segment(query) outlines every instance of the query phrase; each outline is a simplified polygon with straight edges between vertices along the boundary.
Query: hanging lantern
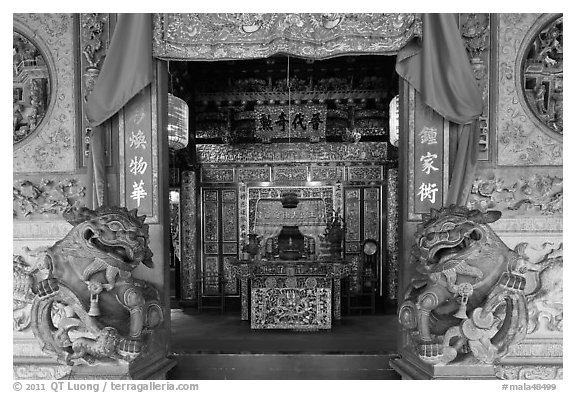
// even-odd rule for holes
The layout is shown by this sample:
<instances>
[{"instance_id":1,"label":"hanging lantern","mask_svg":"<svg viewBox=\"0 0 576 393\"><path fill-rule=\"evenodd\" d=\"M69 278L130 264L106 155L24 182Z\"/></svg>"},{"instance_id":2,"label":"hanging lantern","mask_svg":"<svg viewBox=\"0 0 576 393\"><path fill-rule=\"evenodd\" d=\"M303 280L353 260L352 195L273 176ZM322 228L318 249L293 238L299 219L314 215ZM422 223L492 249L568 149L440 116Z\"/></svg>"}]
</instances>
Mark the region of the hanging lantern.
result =
<instances>
[{"instance_id":1,"label":"hanging lantern","mask_svg":"<svg viewBox=\"0 0 576 393\"><path fill-rule=\"evenodd\" d=\"M188 140L189 109L185 101L169 93L168 96L168 123L167 127L168 137L168 144L170 149L178 150L187 146Z\"/></svg>"}]
</instances>

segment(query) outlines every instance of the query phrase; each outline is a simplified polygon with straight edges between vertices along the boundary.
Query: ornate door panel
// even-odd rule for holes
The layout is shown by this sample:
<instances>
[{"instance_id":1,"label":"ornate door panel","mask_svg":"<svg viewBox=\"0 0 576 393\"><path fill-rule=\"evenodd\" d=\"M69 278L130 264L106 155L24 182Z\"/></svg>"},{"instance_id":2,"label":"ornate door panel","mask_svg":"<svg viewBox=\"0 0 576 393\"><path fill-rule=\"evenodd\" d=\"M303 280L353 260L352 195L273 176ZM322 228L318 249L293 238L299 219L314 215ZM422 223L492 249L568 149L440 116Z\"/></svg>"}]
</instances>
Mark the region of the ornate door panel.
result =
<instances>
[{"instance_id":1,"label":"ornate door panel","mask_svg":"<svg viewBox=\"0 0 576 393\"><path fill-rule=\"evenodd\" d=\"M344 215L346 226L346 254L362 259L362 245L365 240L372 239L377 241L381 249L386 246L382 241L381 190L380 186L350 186L345 188L344 194L345 196L345 210ZM380 287L383 280L382 273L382 255L384 254L381 250L378 255L377 268L377 277ZM382 293L382 289L379 287L379 292Z\"/></svg>"},{"instance_id":2,"label":"ornate door panel","mask_svg":"<svg viewBox=\"0 0 576 393\"><path fill-rule=\"evenodd\" d=\"M238 198L236 189L212 188L202 188L202 235L201 239L202 251L202 273L223 274L226 280L225 290L227 294L238 294L237 284L231 273L230 259L237 257L238 251ZM215 294L219 289L214 286L207 286L201 289L203 294Z\"/></svg>"}]
</instances>

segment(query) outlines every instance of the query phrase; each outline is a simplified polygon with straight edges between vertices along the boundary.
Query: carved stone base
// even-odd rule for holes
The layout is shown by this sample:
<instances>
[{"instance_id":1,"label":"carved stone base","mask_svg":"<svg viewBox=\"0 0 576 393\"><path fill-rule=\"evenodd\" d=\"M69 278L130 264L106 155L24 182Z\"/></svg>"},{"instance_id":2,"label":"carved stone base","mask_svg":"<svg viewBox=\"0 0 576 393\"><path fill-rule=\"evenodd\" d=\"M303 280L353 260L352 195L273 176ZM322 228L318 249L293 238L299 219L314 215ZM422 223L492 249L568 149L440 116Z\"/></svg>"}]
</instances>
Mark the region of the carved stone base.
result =
<instances>
[{"instance_id":1,"label":"carved stone base","mask_svg":"<svg viewBox=\"0 0 576 393\"><path fill-rule=\"evenodd\" d=\"M130 363L116 364L108 364L85 366L73 366L69 375L69 379L80 380L165 380L167 372L176 366L176 360L167 358L161 352L142 359L138 359Z\"/></svg>"},{"instance_id":2,"label":"carved stone base","mask_svg":"<svg viewBox=\"0 0 576 393\"><path fill-rule=\"evenodd\" d=\"M443 380L485 379L497 379L493 365L473 364L441 365L434 365L425 363L409 354L403 354L398 358L390 361L390 367L398 373L403 380L430 380L434 379Z\"/></svg>"}]
</instances>

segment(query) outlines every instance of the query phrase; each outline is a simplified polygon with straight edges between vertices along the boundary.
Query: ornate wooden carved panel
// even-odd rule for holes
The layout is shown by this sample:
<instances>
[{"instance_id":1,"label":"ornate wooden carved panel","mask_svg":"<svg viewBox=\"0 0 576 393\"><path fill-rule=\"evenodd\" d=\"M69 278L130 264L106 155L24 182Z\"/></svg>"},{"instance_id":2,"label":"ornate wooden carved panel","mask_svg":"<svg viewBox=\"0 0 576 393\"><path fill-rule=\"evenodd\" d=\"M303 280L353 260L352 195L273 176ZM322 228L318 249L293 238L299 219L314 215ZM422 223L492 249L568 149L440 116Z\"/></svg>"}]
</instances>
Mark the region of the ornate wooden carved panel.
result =
<instances>
[{"instance_id":1,"label":"ornate wooden carved panel","mask_svg":"<svg viewBox=\"0 0 576 393\"><path fill-rule=\"evenodd\" d=\"M194 60L215 60L265 58L277 53L285 53L303 57L322 58L351 53L382 53L394 54L415 36L421 35L421 20L416 14L265 14L259 13L221 14L156 14L154 20L154 33L153 52L156 57L167 59Z\"/></svg>"},{"instance_id":2,"label":"ornate wooden carved panel","mask_svg":"<svg viewBox=\"0 0 576 393\"><path fill-rule=\"evenodd\" d=\"M307 330L330 329L332 316L332 279L320 277L275 277L271 276L266 278L256 278L252 280L252 292L251 325L252 329L290 329Z\"/></svg>"},{"instance_id":3,"label":"ornate wooden carved panel","mask_svg":"<svg viewBox=\"0 0 576 393\"><path fill-rule=\"evenodd\" d=\"M197 244L197 203L196 190L197 188L195 172L185 171L182 174L181 202L182 216L182 256L181 261L182 265L181 278L181 299L187 300L196 298L196 281L197 263L199 254Z\"/></svg>"},{"instance_id":4,"label":"ornate wooden carved panel","mask_svg":"<svg viewBox=\"0 0 576 393\"><path fill-rule=\"evenodd\" d=\"M306 166L295 166L293 167L275 167L273 170L273 181L307 181L308 177L307 168Z\"/></svg>"},{"instance_id":5,"label":"ornate wooden carved panel","mask_svg":"<svg viewBox=\"0 0 576 393\"><path fill-rule=\"evenodd\" d=\"M386 162L388 146L386 142L364 142L360 144L322 143L315 144L299 143L264 145L245 144L235 145L220 145L200 144L196 146L197 159L200 164L210 163L214 164L249 163L258 164L264 162L343 162Z\"/></svg>"},{"instance_id":6,"label":"ornate wooden carved panel","mask_svg":"<svg viewBox=\"0 0 576 393\"><path fill-rule=\"evenodd\" d=\"M387 171L386 202L386 251L385 260L386 282L386 293L389 299L396 300L398 293L398 274L399 268L398 264L399 258L399 212L398 169L390 169Z\"/></svg>"},{"instance_id":7,"label":"ornate wooden carved panel","mask_svg":"<svg viewBox=\"0 0 576 393\"><path fill-rule=\"evenodd\" d=\"M239 168L236 170L237 174L237 178L238 182L248 182L252 181L261 182L269 182L271 179L271 171L270 167L251 167L249 168Z\"/></svg>"},{"instance_id":8,"label":"ornate wooden carved panel","mask_svg":"<svg viewBox=\"0 0 576 393\"><path fill-rule=\"evenodd\" d=\"M336 166L310 166L310 181L340 181L344 180L344 167Z\"/></svg>"}]
</instances>

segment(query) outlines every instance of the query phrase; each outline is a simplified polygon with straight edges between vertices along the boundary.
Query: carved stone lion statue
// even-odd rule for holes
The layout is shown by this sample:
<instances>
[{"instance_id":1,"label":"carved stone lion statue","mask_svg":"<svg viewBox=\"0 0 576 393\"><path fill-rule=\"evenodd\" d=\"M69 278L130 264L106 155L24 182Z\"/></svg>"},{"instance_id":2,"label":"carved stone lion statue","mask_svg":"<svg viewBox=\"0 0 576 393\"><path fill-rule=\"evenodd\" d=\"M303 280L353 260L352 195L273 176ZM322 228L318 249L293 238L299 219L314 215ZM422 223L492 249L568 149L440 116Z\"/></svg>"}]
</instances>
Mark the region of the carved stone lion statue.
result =
<instances>
[{"instance_id":1,"label":"carved stone lion statue","mask_svg":"<svg viewBox=\"0 0 576 393\"><path fill-rule=\"evenodd\" d=\"M435 364L469 361L491 364L506 354L509 346L522 340L526 336L528 316L524 289L526 285L525 273L529 270L541 270L520 254L508 248L488 224L500 219L501 213L497 211L482 212L453 205L439 210L432 209L430 214L417 228L411 259L416 265L417 272L407 290L399 310L399 321L402 326L408 347L424 362Z\"/></svg>"},{"instance_id":2,"label":"carved stone lion statue","mask_svg":"<svg viewBox=\"0 0 576 393\"><path fill-rule=\"evenodd\" d=\"M163 322L163 312L158 291L151 285L132 276L132 271L141 264L152 268L152 253L148 246L149 239L148 228L144 216L138 216L136 210L129 211L125 208L105 207L94 211L86 208L70 208L64 214L65 219L74 226L65 237L50 247L44 248L38 252L29 250L21 259L32 259L28 272L33 283L29 285L35 296L31 311L31 326L44 351L55 354L60 361L69 365L114 360L131 361L144 351L149 334Z\"/></svg>"}]
</instances>

